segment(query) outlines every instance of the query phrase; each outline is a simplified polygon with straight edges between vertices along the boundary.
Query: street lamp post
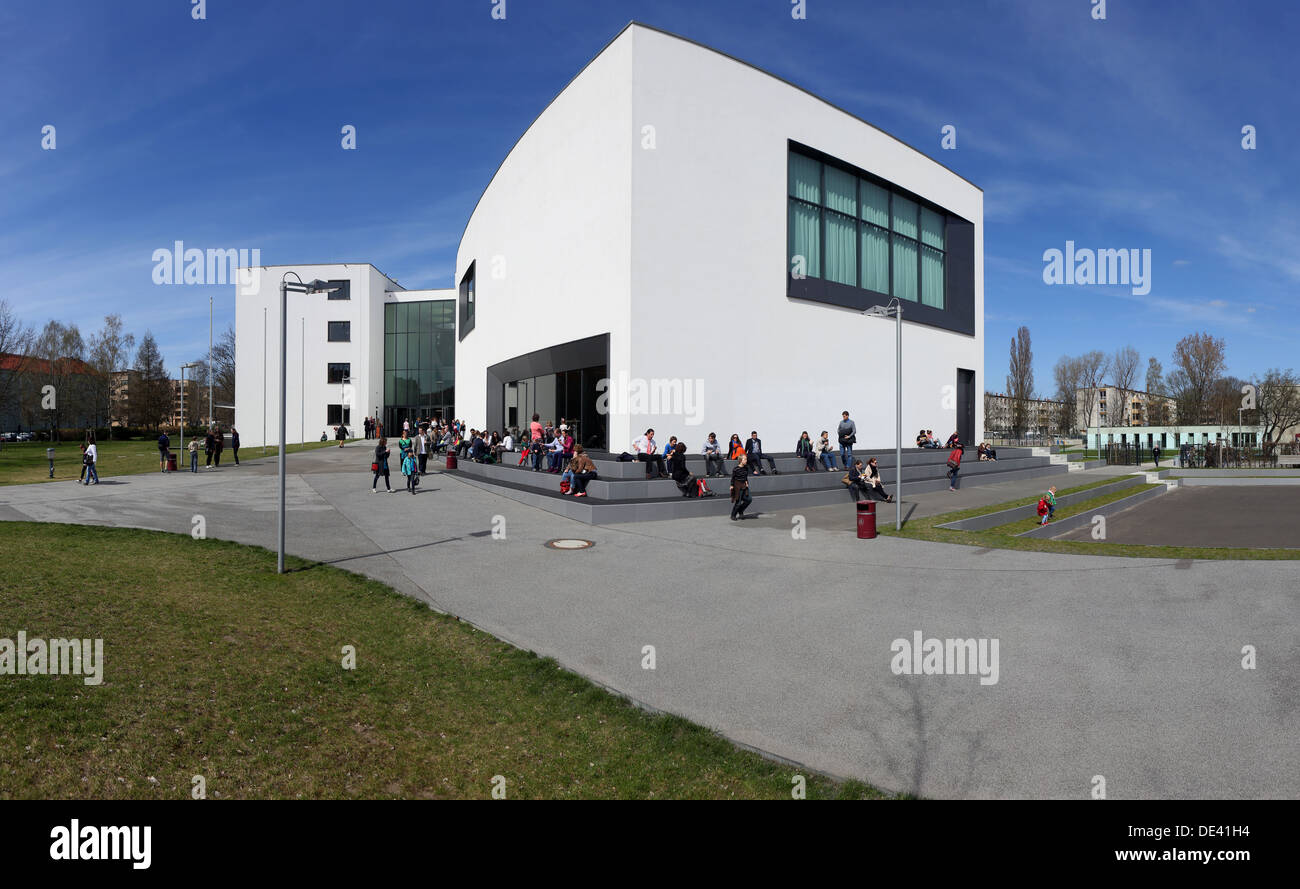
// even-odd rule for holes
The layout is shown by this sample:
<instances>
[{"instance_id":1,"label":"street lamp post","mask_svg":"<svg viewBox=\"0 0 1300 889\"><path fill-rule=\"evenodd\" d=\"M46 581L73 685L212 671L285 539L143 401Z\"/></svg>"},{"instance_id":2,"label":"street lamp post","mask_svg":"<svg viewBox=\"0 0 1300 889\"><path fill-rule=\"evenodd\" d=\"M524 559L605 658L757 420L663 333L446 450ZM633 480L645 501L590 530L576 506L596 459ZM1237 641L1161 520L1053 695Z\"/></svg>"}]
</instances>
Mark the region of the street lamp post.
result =
<instances>
[{"instance_id":1,"label":"street lamp post","mask_svg":"<svg viewBox=\"0 0 1300 889\"><path fill-rule=\"evenodd\" d=\"M902 365L901 361L902 351L901 323L903 310L900 300L894 298L885 306L875 305L864 310L863 315L885 318L892 315L896 321L896 494L895 498L896 512L896 530L901 530L902 478L901 446L902 440Z\"/></svg>"},{"instance_id":2,"label":"street lamp post","mask_svg":"<svg viewBox=\"0 0 1300 889\"><path fill-rule=\"evenodd\" d=\"M277 573L284 574L286 516L285 512L287 467L286 452L287 372L287 296L289 292L308 294L332 292L341 288L318 279L304 285L296 272L288 271L282 277L280 288L280 314L279 435L278 474L279 481L278 504L278 540ZM294 275L296 282L287 281L288 275Z\"/></svg>"},{"instance_id":3,"label":"street lamp post","mask_svg":"<svg viewBox=\"0 0 1300 889\"><path fill-rule=\"evenodd\" d=\"M180 448L181 458L183 461L185 452L184 439L184 416L185 390L184 385L185 379L184 374L186 369L198 367L199 363L190 363L181 365L181 400L180 423Z\"/></svg>"}]
</instances>

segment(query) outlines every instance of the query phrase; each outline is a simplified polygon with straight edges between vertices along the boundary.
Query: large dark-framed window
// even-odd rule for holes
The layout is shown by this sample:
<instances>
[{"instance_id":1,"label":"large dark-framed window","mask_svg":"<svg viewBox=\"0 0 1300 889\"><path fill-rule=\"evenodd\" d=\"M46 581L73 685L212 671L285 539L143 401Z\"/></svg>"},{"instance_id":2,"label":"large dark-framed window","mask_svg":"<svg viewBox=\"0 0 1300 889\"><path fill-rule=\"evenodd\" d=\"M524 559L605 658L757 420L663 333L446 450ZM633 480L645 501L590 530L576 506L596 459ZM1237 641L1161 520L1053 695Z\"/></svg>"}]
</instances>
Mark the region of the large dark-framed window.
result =
<instances>
[{"instance_id":1,"label":"large dark-framed window","mask_svg":"<svg viewBox=\"0 0 1300 889\"><path fill-rule=\"evenodd\" d=\"M974 224L870 173L794 141L788 143L787 188L787 295L792 298L821 302L859 310L897 298L904 305L904 319L974 335Z\"/></svg>"},{"instance_id":2,"label":"large dark-framed window","mask_svg":"<svg viewBox=\"0 0 1300 889\"><path fill-rule=\"evenodd\" d=\"M476 262L471 262L459 285L458 306L459 323L458 328L458 339L462 341L468 333L473 330L475 323L475 306Z\"/></svg>"},{"instance_id":3,"label":"large dark-framed window","mask_svg":"<svg viewBox=\"0 0 1300 889\"><path fill-rule=\"evenodd\" d=\"M336 290L327 292L327 300L350 300L350 280L329 280L327 284L340 288Z\"/></svg>"},{"instance_id":4,"label":"large dark-framed window","mask_svg":"<svg viewBox=\"0 0 1300 889\"><path fill-rule=\"evenodd\" d=\"M330 342L350 342L350 321L328 321L327 340Z\"/></svg>"},{"instance_id":5,"label":"large dark-framed window","mask_svg":"<svg viewBox=\"0 0 1300 889\"><path fill-rule=\"evenodd\" d=\"M327 384L342 384L350 382L350 363L334 363L332 362L327 364Z\"/></svg>"},{"instance_id":6,"label":"large dark-framed window","mask_svg":"<svg viewBox=\"0 0 1300 889\"><path fill-rule=\"evenodd\" d=\"M327 404L327 425L334 426L340 425L351 426L350 413L350 406L346 406L341 404Z\"/></svg>"}]
</instances>

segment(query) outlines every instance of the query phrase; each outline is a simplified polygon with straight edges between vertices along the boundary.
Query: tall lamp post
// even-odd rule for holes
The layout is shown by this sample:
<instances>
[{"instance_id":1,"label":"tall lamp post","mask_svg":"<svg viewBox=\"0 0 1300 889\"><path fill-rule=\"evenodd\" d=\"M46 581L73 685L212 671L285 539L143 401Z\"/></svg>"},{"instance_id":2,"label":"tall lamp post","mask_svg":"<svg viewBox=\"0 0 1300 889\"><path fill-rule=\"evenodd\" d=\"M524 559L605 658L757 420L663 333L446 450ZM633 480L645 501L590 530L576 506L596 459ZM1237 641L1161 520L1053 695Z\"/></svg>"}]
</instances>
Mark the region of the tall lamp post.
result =
<instances>
[{"instance_id":1,"label":"tall lamp post","mask_svg":"<svg viewBox=\"0 0 1300 889\"><path fill-rule=\"evenodd\" d=\"M893 298L884 306L876 305L865 309L863 315L883 318L893 316L896 320L896 495L895 499L896 511L896 530L901 530L902 482L901 477L902 467L901 454L902 432L902 409L901 405L902 385L902 368L901 361L902 351L901 324L903 309L899 299Z\"/></svg>"},{"instance_id":2,"label":"tall lamp post","mask_svg":"<svg viewBox=\"0 0 1300 889\"><path fill-rule=\"evenodd\" d=\"M317 279L305 285L295 271L288 271L282 277L280 288L280 308L279 433L278 471L279 485L278 516L278 542L277 573L284 574L286 515L285 511L287 463L286 458L287 341L287 296L289 292L307 294L331 292L342 288ZM299 280L295 282L286 281L290 274Z\"/></svg>"}]
</instances>

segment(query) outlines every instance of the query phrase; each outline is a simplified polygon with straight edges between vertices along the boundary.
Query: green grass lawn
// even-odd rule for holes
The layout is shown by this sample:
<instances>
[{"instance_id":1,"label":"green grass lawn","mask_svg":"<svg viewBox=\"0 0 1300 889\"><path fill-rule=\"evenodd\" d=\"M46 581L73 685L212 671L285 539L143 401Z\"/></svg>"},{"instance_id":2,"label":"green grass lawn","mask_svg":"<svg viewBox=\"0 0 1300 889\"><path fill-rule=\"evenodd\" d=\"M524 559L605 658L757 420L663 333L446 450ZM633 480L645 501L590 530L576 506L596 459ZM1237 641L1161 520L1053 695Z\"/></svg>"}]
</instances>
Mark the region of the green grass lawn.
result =
<instances>
[{"instance_id":1,"label":"green grass lawn","mask_svg":"<svg viewBox=\"0 0 1300 889\"><path fill-rule=\"evenodd\" d=\"M80 441L53 444L56 451L54 479L50 478L46 449L52 445L46 442L3 443L0 447L0 485L76 480L80 477L82 468ZM98 442L99 458L96 469L100 477L159 472L159 455L155 439ZM240 451L241 461L277 454L277 447L245 448ZM287 453L338 444L332 441L287 445ZM178 469L188 468L188 453L183 454L178 450L179 438L172 436L172 449L177 455ZM232 451L228 446L222 454L223 463L234 464ZM204 456L200 450L199 461L203 466ZM186 437L186 448L190 439Z\"/></svg>"},{"instance_id":2,"label":"green grass lawn","mask_svg":"<svg viewBox=\"0 0 1300 889\"><path fill-rule=\"evenodd\" d=\"M859 782L840 783L764 759L678 717L651 716L549 661L519 650L357 574L291 559L289 575L275 575L275 554L255 547L139 530L2 522L0 540L8 568L0 577L0 638L102 638L104 681L93 688L74 676L0 676L0 798L189 798L194 775L204 776L208 798L490 798L494 776L504 776L507 798L791 798L792 776L805 775L808 798L880 798L882 794ZM344 645L356 646L356 669L342 669Z\"/></svg>"},{"instance_id":3,"label":"green grass lawn","mask_svg":"<svg viewBox=\"0 0 1300 889\"><path fill-rule=\"evenodd\" d=\"M885 524L878 528L878 533L917 539L984 547L1046 552L1176 559L1223 559L1256 560L1300 559L1300 550L1156 546L1110 543L1103 541L1076 541L1023 538L1016 536L1036 527L1040 519L1034 516L983 531L963 531L936 527L939 525L1037 502L1039 494L994 505L958 511L907 521L900 532ZM1149 490L1157 485L1141 484L1065 506L1058 506L1055 521L1093 510L1103 505ZM1057 498L1109 484L1124 479L1124 475L1097 480L1084 485L1058 489Z\"/></svg>"}]
</instances>

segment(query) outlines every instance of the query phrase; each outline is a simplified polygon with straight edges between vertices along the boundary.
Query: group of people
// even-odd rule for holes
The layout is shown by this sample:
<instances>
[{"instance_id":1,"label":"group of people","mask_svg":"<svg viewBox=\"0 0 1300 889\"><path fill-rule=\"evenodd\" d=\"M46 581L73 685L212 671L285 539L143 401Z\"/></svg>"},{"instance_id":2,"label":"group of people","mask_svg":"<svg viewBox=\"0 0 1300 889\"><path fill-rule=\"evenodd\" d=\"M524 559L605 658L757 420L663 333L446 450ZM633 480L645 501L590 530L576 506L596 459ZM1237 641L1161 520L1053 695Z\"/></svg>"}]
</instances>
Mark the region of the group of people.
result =
<instances>
[{"instance_id":1,"label":"group of people","mask_svg":"<svg viewBox=\"0 0 1300 889\"><path fill-rule=\"evenodd\" d=\"M921 429L916 436L916 446L920 448L938 449L943 448L951 449L959 440L959 436L955 431L943 446L939 442L934 435L933 430Z\"/></svg>"},{"instance_id":2,"label":"group of people","mask_svg":"<svg viewBox=\"0 0 1300 889\"><path fill-rule=\"evenodd\" d=\"M205 456L205 469L218 469L226 446L226 434L219 424L213 424L206 432L201 446ZM169 472L170 439L166 432L161 432L157 440L157 446L160 456L161 472ZM193 473L198 473L198 456L200 445L198 437L192 437L187 447L189 455L189 470ZM240 436L237 430L232 426L229 431L229 441L235 465L239 465Z\"/></svg>"}]
</instances>

